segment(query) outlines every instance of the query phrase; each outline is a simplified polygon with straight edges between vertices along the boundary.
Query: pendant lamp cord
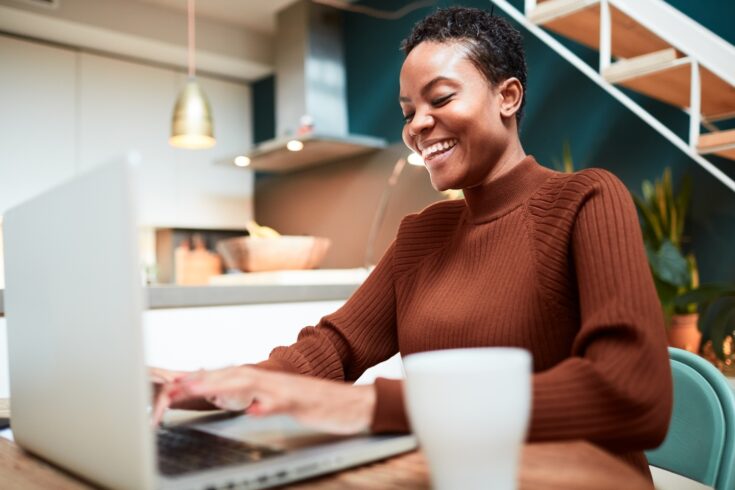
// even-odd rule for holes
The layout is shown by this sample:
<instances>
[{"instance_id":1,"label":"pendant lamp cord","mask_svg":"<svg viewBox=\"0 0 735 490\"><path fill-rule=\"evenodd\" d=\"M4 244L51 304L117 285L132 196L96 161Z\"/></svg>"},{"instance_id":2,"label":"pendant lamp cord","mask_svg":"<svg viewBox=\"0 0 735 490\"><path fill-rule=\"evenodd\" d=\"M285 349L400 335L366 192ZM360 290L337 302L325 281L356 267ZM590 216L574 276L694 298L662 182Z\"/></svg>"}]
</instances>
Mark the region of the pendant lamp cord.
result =
<instances>
[{"instance_id":1,"label":"pendant lamp cord","mask_svg":"<svg viewBox=\"0 0 735 490\"><path fill-rule=\"evenodd\" d=\"M195 0L188 0L188 76L192 79L195 75L195 48L194 50L195 42L195 27L194 16Z\"/></svg>"}]
</instances>

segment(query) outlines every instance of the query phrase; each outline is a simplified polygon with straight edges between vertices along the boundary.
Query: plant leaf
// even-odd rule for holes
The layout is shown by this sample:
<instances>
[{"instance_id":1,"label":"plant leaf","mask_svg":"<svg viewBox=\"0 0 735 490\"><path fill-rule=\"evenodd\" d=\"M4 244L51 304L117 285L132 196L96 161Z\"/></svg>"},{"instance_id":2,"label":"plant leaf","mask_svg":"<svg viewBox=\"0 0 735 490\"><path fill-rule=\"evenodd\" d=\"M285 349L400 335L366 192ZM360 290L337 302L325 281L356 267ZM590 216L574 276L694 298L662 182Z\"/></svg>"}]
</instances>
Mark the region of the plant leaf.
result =
<instances>
[{"instance_id":1,"label":"plant leaf","mask_svg":"<svg viewBox=\"0 0 735 490\"><path fill-rule=\"evenodd\" d=\"M567 139L563 145L563 168L566 173L574 173L574 165L573 160L570 143Z\"/></svg>"},{"instance_id":2,"label":"plant leaf","mask_svg":"<svg viewBox=\"0 0 735 490\"><path fill-rule=\"evenodd\" d=\"M713 349L717 357L724 361L725 357L723 350L723 344L726 336L732 334L735 329L735 303L730 303L722 306L715 317L707 328L709 332L709 337L712 342Z\"/></svg>"},{"instance_id":3,"label":"plant leaf","mask_svg":"<svg viewBox=\"0 0 735 490\"><path fill-rule=\"evenodd\" d=\"M644 201L634 194L632 194L633 199L642 220L642 231L644 236L644 240L650 243L656 249L660 246L661 238L662 238L659 224L652 212Z\"/></svg>"},{"instance_id":4,"label":"plant leaf","mask_svg":"<svg viewBox=\"0 0 735 490\"><path fill-rule=\"evenodd\" d=\"M714 301L715 300L722 297L735 297L735 285L731 284L705 284L696 289L677 296L675 300L676 307L683 307L688 304L692 303L701 304Z\"/></svg>"},{"instance_id":5,"label":"plant leaf","mask_svg":"<svg viewBox=\"0 0 735 490\"><path fill-rule=\"evenodd\" d=\"M665 182L666 171L664 173L664 180L656 182L656 198L657 206L659 217L662 227L662 232L667 236L669 235L668 230L668 225L669 223L666 205L666 201Z\"/></svg>"},{"instance_id":6,"label":"plant leaf","mask_svg":"<svg viewBox=\"0 0 735 490\"><path fill-rule=\"evenodd\" d=\"M648 206L653 207L655 194L654 185L649 180L644 180L642 183L642 187L643 197Z\"/></svg>"},{"instance_id":7,"label":"plant leaf","mask_svg":"<svg viewBox=\"0 0 735 490\"><path fill-rule=\"evenodd\" d=\"M685 223L689 207L692 189L692 181L690 176L688 174L683 178L680 190L676 198L676 206L678 219L677 228L677 234L681 240L684 230Z\"/></svg>"},{"instance_id":8,"label":"plant leaf","mask_svg":"<svg viewBox=\"0 0 735 490\"><path fill-rule=\"evenodd\" d=\"M690 280L687 260L683 256L678 248L671 243L668 239L664 239L662 245L656 250L646 247L649 262L653 271L654 275L663 281L679 288L688 286Z\"/></svg>"}]
</instances>

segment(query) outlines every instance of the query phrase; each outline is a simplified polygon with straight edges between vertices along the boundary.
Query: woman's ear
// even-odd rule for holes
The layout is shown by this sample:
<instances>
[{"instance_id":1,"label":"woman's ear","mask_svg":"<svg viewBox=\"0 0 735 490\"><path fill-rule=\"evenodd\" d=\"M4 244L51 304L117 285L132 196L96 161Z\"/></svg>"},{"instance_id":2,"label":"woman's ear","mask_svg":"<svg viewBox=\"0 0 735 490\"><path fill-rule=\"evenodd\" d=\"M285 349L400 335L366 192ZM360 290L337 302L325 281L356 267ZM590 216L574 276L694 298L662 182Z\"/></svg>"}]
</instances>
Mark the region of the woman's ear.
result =
<instances>
[{"instance_id":1,"label":"woman's ear","mask_svg":"<svg viewBox=\"0 0 735 490\"><path fill-rule=\"evenodd\" d=\"M523 88L519 80L515 77L511 77L501 82L498 92L501 95L500 110L501 115L508 118L513 117L520 108L524 95Z\"/></svg>"}]
</instances>

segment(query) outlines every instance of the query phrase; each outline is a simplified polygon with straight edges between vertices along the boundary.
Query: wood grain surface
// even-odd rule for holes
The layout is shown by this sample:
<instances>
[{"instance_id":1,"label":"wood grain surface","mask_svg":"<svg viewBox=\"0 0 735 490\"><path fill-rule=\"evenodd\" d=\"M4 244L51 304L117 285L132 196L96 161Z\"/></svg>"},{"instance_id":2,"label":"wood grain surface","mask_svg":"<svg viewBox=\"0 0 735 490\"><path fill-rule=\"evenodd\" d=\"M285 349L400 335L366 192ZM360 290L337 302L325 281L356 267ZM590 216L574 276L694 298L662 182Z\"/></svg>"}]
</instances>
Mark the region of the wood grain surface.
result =
<instances>
[{"instance_id":1,"label":"wood grain surface","mask_svg":"<svg viewBox=\"0 0 735 490\"><path fill-rule=\"evenodd\" d=\"M524 447L519 478L519 488L523 490L572 490L579 489L618 490L622 488L629 490L652 489L652 484L634 469L606 452L586 442L563 442L559 443L528 444ZM429 476L423 455L418 451L401 456L319 478L283 487L292 490L424 490L430 489ZM0 439L0 481L3 488L23 490L39 490L43 489L76 490L95 488L66 473L49 465L25 452L14 443L5 439Z\"/></svg>"}]
</instances>

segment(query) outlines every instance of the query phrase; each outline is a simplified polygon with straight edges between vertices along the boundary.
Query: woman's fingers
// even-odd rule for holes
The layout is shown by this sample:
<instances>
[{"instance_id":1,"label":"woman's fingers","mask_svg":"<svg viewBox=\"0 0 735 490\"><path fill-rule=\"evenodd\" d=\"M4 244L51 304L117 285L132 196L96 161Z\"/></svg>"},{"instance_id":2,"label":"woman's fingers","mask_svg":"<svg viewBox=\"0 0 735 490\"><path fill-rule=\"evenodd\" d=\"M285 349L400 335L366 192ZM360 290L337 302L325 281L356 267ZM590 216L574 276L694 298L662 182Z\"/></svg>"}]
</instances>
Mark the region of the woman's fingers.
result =
<instances>
[{"instance_id":1,"label":"woman's fingers","mask_svg":"<svg viewBox=\"0 0 735 490\"><path fill-rule=\"evenodd\" d=\"M163 385L156 399L153 416L155 425L159 423L166 409L171 406L179 406L190 400L205 400L219 408L232 411L245 410L250 415L266 415L285 412L313 428L341 434L349 434L368 429L375 401L374 389L370 386L357 387L342 383L291 374L273 372L246 366L194 372Z\"/></svg>"},{"instance_id":2,"label":"woman's fingers","mask_svg":"<svg viewBox=\"0 0 735 490\"><path fill-rule=\"evenodd\" d=\"M156 394L153 406L152 425L155 427L159 426L163 418L165 412L171 404L171 391L175 388L170 384L163 384Z\"/></svg>"},{"instance_id":3,"label":"woman's fingers","mask_svg":"<svg viewBox=\"0 0 735 490\"><path fill-rule=\"evenodd\" d=\"M201 370L178 379L176 381L186 393L193 394L204 397L224 393L253 391L256 378L252 372L253 368L245 367L232 367L208 371Z\"/></svg>"}]
</instances>

